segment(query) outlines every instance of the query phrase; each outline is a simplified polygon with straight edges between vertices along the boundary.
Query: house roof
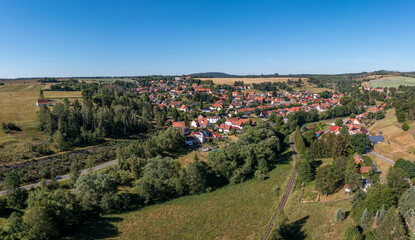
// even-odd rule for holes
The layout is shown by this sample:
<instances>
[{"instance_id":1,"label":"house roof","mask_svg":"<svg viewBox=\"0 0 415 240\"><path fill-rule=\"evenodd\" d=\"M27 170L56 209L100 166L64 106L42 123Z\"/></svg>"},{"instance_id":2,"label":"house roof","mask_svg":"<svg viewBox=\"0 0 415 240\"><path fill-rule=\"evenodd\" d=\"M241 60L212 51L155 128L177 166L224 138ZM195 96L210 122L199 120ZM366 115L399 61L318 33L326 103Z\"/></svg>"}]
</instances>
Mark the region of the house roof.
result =
<instances>
[{"instance_id":1,"label":"house roof","mask_svg":"<svg viewBox=\"0 0 415 240\"><path fill-rule=\"evenodd\" d=\"M384 137L381 135L377 136L369 136L369 139L372 144L376 144L377 143L382 142L384 141Z\"/></svg>"},{"instance_id":2,"label":"house roof","mask_svg":"<svg viewBox=\"0 0 415 240\"><path fill-rule=\"evenodd\" d=\"M184 121L179 121L181 122L173 122L173 127L178 128L186 128L185 123Z\"/></svg>"},{"instance_id":3,"label":"house roof","mask_svg":"<svg viewBox=\"0 0 415 240\"><path fill-rule=\"evenodd\" d=\"M368 173L371 169L371 167L360 167L359 172L362 173L366 173L367 172Z\"/></svg>"},{"instance_id":4,"label":"house roof","mask_svg":"<svg viewBox=\"0 0 415 240\"><path fill-rule=\"evenodd\" d=\"M41 104L45 104L50 102L52 100L45 99L41 99L43 100L36 100L37 103Z\"/></svg>"}]
</instances>

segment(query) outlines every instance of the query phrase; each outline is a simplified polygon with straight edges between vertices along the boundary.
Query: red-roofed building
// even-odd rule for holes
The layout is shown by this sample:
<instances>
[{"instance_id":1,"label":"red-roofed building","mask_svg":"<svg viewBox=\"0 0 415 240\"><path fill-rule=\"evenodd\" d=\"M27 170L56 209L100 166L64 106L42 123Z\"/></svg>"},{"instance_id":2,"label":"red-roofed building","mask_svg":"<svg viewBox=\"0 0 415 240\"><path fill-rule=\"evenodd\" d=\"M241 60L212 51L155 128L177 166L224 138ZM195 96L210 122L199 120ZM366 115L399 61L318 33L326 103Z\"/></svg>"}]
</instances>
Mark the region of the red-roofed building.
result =
<instances>
[{"instance_id":1,"label":"red-roofed building","mask_svg":"<svg viewBox=\"0 0 415 240\"><path fill-rule=\"evenodd\" d=\"M364 162L364 160L359 154L355 154L353 157L356 164L358 164L362 162Z\"/></svg>"},{"instance_id":2,"label":"red-roofed building","mask_svg":"<svg viewBox=\"0 0 415 240\"><path fill-rule=\"evenodd\" d=\"M341 127L339 126L331 126L330 128L330 132L333 133L335 133L335 135L339 135L341 130Z\"/></svg>"},{"instance_id":3,"label":"red-roofed building","mask_svg":"<svg viewBox=\"0 0 415 240\"><path fill-rule=\"evenodd\" d=\"M369 173L369 171L370 171L372 167L360 167L359 171L361 174L365 173Z\"/></svg>"},{"instance_id":4,"label":"red-roofed building","mask_svg":"<svg viewBox=\"0 0 415 240\"><path fill-rule=\"evenodd\" d=\"M51 100L44 99L46 100L36 100L36 106L40 107L41 106L45 105L46 106L50 106L51 104Z\"/></svg>"}]
</instances>

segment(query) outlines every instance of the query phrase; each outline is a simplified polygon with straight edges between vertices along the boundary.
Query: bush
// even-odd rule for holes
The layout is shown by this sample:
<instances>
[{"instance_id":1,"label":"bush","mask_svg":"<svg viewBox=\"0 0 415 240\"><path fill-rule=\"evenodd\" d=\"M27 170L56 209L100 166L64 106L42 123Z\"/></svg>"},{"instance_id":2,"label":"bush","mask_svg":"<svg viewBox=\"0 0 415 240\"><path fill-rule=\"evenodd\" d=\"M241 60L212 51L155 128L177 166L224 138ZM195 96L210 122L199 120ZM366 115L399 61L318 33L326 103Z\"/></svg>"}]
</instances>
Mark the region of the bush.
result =
<instances>
[{"instance_id":1,"label":"bush","mask_svg":"<svg viewBox=\"0 0 415 240\"><path fill-rule=\"evenodd\" d=\"M403 123L402 125L402 129L405 131L409 130L409 125L407 123Z\"/></svg>"},{"instance_id":2,"label":"bush","mask_svg":"<svg viewBox=\"0 0 415 240\"><path fill-rule=\"evenodd\" d=\"M20 128L15 124L11 122L7 123L2 123L1 126L4 131L4 132L8 133L6 132L15 131L21 131L21 128Z\"/></svg>"},{"instance_id":3,"label":"bush","mask_svg":"<svg viewBox=\"0 0 415 240\"><path fill-rule=\"evenodd\" d=\"M346 214L340 207L336 212L334 216L335 223L336 222L341 222L346 218Z\"/></svg>"}]
</instances>

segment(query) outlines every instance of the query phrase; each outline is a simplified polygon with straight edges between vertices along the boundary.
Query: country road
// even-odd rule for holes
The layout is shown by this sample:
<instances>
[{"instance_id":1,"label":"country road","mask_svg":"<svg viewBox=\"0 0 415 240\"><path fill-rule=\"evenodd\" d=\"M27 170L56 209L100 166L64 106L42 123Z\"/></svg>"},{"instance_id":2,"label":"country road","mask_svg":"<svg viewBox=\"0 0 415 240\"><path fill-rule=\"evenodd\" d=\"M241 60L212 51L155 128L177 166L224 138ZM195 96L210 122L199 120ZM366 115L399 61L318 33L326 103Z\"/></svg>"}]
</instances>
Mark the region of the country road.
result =
<instances>
[{"instance_id":1,"label":"country road","mask_svg":"<svg viewBox=\"0 0 415 240\"><path fill-rule=\"evenodd\" d=\"M106 167L109 166L117 164L117 160L114 160L92 167L92 171L96 171ZM41 184L41 182L37 182L37 183L30 184L20 187L27 190L32 188L39 187ZM70 178L70 174L65 174L67 175L62 175L61 178L56 180L58 182L66 180ZM89 169L85 169L80 172L80 175L83 175L89 172ZM0 191L0 196L2 196L6 194L6 191ZM47 180L46 183L49 183L53 180Z\"/></svg>"},{"instance_id":2,"label":"country road","mask_svg":"<svg viewBox=\"0 0 415 240\"><path fill-rule=\"evenodd\" d=\"M286 203L294 185L297 171L296 166L298 162L298 155L297 155L294 143L294 135L292 135L291 140L291 146L294 156L295 160L294 167L292 174L286 189L279 205L270 222L267 228L267 230L265 234L262 239L263 240L267 240L273 228L274 222L279 212L284 209Z\"/></svg>"},{"instance_id":3,"label":"country road","mask_svg":"<svg viewBox=\"0 0 415 240\"><path fill-rule=\"evenodd\" d=\"M370 154L377 157L386 162L392 165L394 165L394 161L391 160L383 156L378 154L378 153L372 151L367 154Z\"/></svg>"}]
</instances>

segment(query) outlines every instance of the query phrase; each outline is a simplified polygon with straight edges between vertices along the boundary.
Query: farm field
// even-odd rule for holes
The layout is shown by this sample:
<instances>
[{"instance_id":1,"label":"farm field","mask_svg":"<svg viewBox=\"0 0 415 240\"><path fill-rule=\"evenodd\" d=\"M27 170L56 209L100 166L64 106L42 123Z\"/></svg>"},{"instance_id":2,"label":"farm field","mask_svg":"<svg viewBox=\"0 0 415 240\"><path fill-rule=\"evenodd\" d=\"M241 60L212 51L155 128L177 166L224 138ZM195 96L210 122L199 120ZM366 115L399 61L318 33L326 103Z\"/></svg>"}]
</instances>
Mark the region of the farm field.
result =
<instances>
[{"instance_id":1,"label":"farm field","mask_svg":"<svg viewBox=\"0 0 415 240\"><path fill-rule=\"evenodd\" d=\"M204 80L212 80L214 84L232 84L236 81L244 81L245 84L257 83L266 82L286 82L288 79L293 80L298 80L298 78L288 78L278 77L274 77L272 78L199 78L197 79Z\"/></svg>"},{"instance_id":2,"label":"farm field","mask_svg":"<svg viewBox=\"0 0 415 240\"><path fill-rule=\"evenodd\" d=\"M22 131L7 134L0 130L0 155L1 163L13 162L18 159L34 157L29 149L30 143L37 141L43 141L47 138L42 133L36 130L36 116L38 109L35 104L35 102L39 95L39 90L49 88L50 84L44 85L33 81L29 84L8 84L0 86L0 122L12 122L22 129ZM63 98L73 99L81 97L81 92L68 92L44 91L44 97L55 100L57 101L65 99Z\"/></svg>"},{"instance_id":3,"label":"farm field","mask_svg":"<svg viewBox=\"0 0 415 240\"><path fill-rule=\"evenodd\" d=\"M374 151L390 159L395 161L399 158L407 159L413 161L415 160L415 142L413 128L406 132L402 130L400 122L398 124L395 114L395 109L390 109L387 113L385 118L381 120L376 121L369 129L371 133L376 133L377 136L381 130L385 140L383 143L379 143L374 146ZM411 126L415 126L414 123L409 122L408 124Z\"/></svg>"},{"instance_id":4,"label":"farm field","mask_svg":"<svg viewBox=\"0 0 415 240\"><path fill-rule=\"evenodd\" d=\"M136 81L131 78L74 78L80 81L91 82L97 82L95 81L102 82L114 82L118 80L121 81L130 82L134 82Z\"/></svg>"},{"instance_id":5,"label":"farm field","mask_svg":"<svg viewBox=\"0 0 415 240\"><path fill-rule=\"evenodd\" d=\"M400 85L411 86L415 86L415 78L407 77L387 77L389 78L384 78L376 80L371 80L369 83L370 87L380 88L391 87L399 87Z\"/></svg>"},{"instance_id":6,"label":"farm field","mask_svg":"<svg viewBox=\"0 0 415 240\"><path fill-rule=\"evenodd\" d=\"M291 162L279 165L269 174L269 178L265 180L252 179L240 184L228 185L213 192L183 197L128 213L107 215L98 219L93 219L83 225L74 239L93 239L100 238L115 239L191 239L260 239L264 233L267 225L278 205L292 170ZM97 221L106 223L94 227ZM277 187L281 190L274 191ZM105 231L108 235L102 235ZM287 153L287 157L291 158Z\"/></svg>"}]
</instances>

